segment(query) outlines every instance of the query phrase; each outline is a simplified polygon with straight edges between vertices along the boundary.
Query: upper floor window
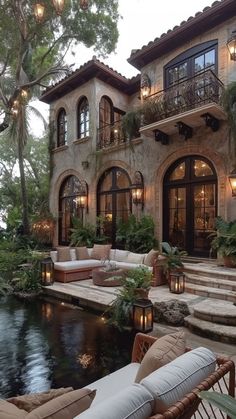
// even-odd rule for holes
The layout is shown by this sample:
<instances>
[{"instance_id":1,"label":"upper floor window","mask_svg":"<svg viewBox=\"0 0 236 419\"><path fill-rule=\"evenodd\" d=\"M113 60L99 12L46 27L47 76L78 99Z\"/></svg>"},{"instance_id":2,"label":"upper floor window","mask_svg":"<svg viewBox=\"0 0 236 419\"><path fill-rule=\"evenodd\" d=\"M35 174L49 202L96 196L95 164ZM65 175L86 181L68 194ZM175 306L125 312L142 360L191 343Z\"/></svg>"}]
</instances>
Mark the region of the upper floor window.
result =
<instances>
[{"instance_id":1,"label":"upper floor window","mask_svg":"<svg viewBox=\"0 0 236 419\"><path fill-rule=\"evenodd\" d=\"M78 138L82 138L90 136L89 135L89 105L88 101L86 97L83 97L80 101L78 107Z\"/></svg>"},{"instance_id":2,"label":"upper floor window","mask_svg":"<svg viewBox=\"0 0 236 419\"><path fill-rule=\"evenodd\" d=\"M113 123L114 119L113 110L113 106L112 102L108 97L104 96L103 96L100 101L99 108L99 127L101 128L105 127L105 126Z\"/></svg>"},{"instance_id":3,"label":"upper floor window","mask_svg":"<svg viewBox=\"0 0 236 419\"><path fill-rule=\"evenodd\" d=\"M178 84L194 76L203 71L212 70L216 75L217 71L217 40L212 40L198 45L184 52L176 57L167 64L164 69L165 73L165 88Z\"/></svg>"},{"instance_id":4,"label":"upper floor window","mask_svg":"<svg viewBox=\"0 0 236 419\"><path fill-rule=\"evenodd\" d=\"M57 146L59 147L67 144L67 117L65 109L61 109L59 112L57 120Z\"/></svg>"}]
</instances>

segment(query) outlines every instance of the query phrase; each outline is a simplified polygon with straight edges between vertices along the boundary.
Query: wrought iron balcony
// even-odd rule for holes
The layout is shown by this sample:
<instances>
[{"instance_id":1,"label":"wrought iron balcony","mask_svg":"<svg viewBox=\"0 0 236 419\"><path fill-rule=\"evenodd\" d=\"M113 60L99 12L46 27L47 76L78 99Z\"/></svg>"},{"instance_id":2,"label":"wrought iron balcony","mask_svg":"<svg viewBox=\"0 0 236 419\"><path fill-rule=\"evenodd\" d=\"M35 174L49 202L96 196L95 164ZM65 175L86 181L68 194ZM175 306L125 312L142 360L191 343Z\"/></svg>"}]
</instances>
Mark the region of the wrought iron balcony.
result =
<instances>
[{"instance_id":1,"label":"wrought iron balcony","mask_svg":"<svg viewBox=\"0 0 236 419\"><path fill-rule=\"evenodd\" d=\"M125 131L123 127L122 126L122 121L120 120L118 121L117 121L112 124L108 124L101 128L97 130L97 150L102 149L114 146L123 144L131 140L140 136L139 132L135 132L131 137Z\"/></svg>"},{"instance_id":2,"label":"wrought iron balcony","mask_svg":"<svg viewBox=\"0 0 236 419\"><path fill-rule=\"evenodd\" d=\"M206 71L202 72L191 78L173 86L165 90L161 91L149 96L145 101L143 108L143 118L142 125L145 126L161 120L185 113L185 112L199 108L205 105L214 103L219 105L222 92L224 88L223 84L210 69Z\"/></svg>"}]
</instances>

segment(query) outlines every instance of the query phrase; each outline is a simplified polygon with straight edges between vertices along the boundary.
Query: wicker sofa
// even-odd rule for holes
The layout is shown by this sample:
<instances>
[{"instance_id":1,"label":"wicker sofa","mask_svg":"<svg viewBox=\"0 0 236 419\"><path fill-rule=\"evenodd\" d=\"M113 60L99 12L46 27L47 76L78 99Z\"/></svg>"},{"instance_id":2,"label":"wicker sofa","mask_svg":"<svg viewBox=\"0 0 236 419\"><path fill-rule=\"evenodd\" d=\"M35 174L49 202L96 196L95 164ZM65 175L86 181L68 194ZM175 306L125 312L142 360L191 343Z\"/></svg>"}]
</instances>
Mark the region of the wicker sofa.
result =
<instances>
[{"instance_id":1,"label":"wicker sofa","mask_svg":"<svg viewBox=\"0 0 236 419\"><path fill-rule=\"evenodd\" d=\"M166 282L162 267L163 261L163 257L157 254L157 252L152 250L149 254L140 254L118 249L109 249L107 257L102 260L94 257L94 248L86 248L89 256L84 259L78 258L77 255L76 248L67 248L69 252L67 259L62 261L58 260L59 247L57 250L50 251L50 255L54 263L54 277L55 281L67 283L68 282L87 279L91 277L93 269L101 267L105 264L110 263L115 264L117 268L126 269L132 269L138 266L145 266L153 272L153 280L152 285L155 286L163 284ZM95 245L98 247L103 245ZM150 260L147 264L146 261ZM152 257L150 258L150 253Z\"/></svg>"},{"instance_id":2,"label":"wicker sofa","mask_svg":"<svg viewBox=\"0 0 236 419\"><path fill-rule=\"evenodd\" d=\"M222 393L229 394L234 398L235 392L235 369L234 362L228 358L216 355L206 348L198 348L193 351L185 347L183 355L178 357L149 375L138 384L134 382L140 364L151 347L157 341L156 337L138 333L134 341L131 364L89 385L89 389L96 390L96 395L89 409L79 415L74 419L123 419L127 418L134 419L187 419L193 416L198 419L224 417L221 412L202 400L198 397L199 391L213 389ZM140 397L140 391L146 393ZM200 355L199 359L195 360L194 357Z\"/></svg>"}]
</instances>

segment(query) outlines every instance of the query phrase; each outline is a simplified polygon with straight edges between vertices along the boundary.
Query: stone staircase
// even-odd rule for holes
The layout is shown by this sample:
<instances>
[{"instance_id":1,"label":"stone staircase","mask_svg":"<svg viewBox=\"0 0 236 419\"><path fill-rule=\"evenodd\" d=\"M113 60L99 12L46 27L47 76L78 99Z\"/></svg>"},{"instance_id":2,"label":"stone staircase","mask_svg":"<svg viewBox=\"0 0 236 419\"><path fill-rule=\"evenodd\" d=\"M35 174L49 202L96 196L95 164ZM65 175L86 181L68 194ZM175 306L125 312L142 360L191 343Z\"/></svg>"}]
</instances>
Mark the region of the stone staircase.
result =
<instances>
[{"instance_id":1,"label":"stone staircase","mask_svg":"<svg viewBox=\"0 0 236 419\"><path fill-rule=\"evenodd\" d=\"M232 269L219 266L211 262L206 262L192 263L184 262L186 279L186 292L198 295L203 297L203 301L193 307L191 315L185 318L186 325L192 332L211 339L227 343L236 343L236 304L236 290L236 269Z\"/></svg>"}]
</instances>

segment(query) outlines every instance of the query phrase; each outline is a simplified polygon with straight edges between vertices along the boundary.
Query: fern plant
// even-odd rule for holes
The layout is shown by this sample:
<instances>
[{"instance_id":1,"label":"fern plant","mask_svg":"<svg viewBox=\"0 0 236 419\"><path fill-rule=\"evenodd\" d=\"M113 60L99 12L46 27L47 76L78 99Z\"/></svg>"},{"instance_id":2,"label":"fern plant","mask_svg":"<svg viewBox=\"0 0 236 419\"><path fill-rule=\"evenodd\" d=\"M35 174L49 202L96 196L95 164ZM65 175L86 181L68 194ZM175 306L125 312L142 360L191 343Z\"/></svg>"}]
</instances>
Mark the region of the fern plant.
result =
<instances>
[{"instance_id":1,"label":"fern plant","mask_svg":"<svg viewBox=\"0 0 236 419\"><path fill-rule=\"evenodd\" d=\"M209 237L213 237L211 244L212 249L216 250L222 257L228 256L232 256L236 259L236 220L230 221L226 221L221 217L217 217L215 222L216 232L212 233Z\"/></svg>"}]
</instances>

